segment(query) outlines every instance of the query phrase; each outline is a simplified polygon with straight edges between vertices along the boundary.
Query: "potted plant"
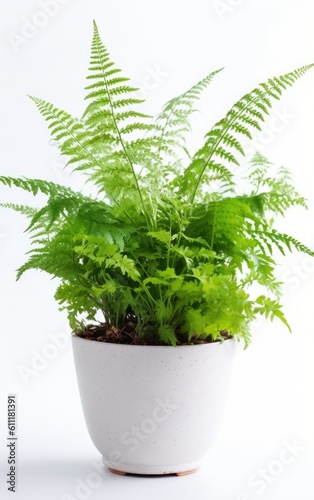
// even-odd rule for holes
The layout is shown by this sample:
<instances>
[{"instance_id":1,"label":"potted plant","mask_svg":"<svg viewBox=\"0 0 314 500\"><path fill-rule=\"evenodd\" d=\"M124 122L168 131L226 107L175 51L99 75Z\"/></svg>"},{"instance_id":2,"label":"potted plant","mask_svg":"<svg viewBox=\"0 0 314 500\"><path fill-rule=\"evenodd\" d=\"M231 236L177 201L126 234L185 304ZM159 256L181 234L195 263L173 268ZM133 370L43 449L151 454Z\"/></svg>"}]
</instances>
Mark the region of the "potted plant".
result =
<instances>
[{"instance_id":1,"label":"potted plant","mask_svg":"<svg viewBox=\"0 0 314 500\"><path fill-rule=\"evenodd\" d=\"M277 168L258 153L242 168L239 160L245 155L244 145L261 126L274 101L314 65L304 66L282 76L269 79L241 98L221 120L206 133L204 145L192 155L186 147L185 136L190 129L189 120L197 100L220 70L211 73L185 93L169 101L154 120L137 110L142 101L136 97L136 91L111 60L95 24L86 96L87 106L81 119L77 119L42 99L31 97L48 123L51 134L68 160L69 167L84 174L98 194L90 196L51 182L35 179L0 177L3 184L47 195L47 203L40 209L12 204L5 204L29 217L28 231L33 245L28 261L17 271L18 280L29 268L45 271L60 281L54 298L67 313L73 333L73 348L82 403L89 432L106 465L116 473L175 474L193 472L211 444L221 417L236 341L250 344L250 325L259 314L273 320L276 316L289 327L280 305L280 284L276 278L276 253L296 250L313 256L313 251L294 238L275 229L273 218L296 205L307 208L304 198L297 193L285 168ZM100 311L104 320L96 321Z\"/></svg>"}]
</instances>

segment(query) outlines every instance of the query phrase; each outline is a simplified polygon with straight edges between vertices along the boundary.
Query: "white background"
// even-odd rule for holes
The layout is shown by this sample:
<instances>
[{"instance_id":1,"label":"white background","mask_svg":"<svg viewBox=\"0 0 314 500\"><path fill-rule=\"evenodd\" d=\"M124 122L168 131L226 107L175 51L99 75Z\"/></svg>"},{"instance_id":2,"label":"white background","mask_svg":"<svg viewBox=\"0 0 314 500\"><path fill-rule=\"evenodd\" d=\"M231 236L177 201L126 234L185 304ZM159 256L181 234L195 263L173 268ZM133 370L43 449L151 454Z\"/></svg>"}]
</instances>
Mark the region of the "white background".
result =
<instances>
[{"instance_id":1,"label":"white background","mask_svg":"<svg viewBox=\"0 0 314 500\"><path fill-rule=\"evenodd\" d=\"M17 498L25 500L75 498L107 499L142 498L158 499L187 498L225 500L312 500L314 496L313 474L314 462L314 406L313 402L314 356L313 298L314 262L307 256L295 254L282 261L278 274L284 281L284 307L293 331L291 336L280 323L258 323L254 329L254 343L248 350L238 352L227 410L216 442L197 474L183 478L169 477L156 478L120 477L103 472L101 484L84 492L76 490L79 480L87 484L101 459L88 437L80 405L65 314L59 312L53 298L55 283L46 275L30 272L19 282L15 283L15 269L24 262L24 254L28 249L24 217L1 208L0 230L1 314L2 345L1 354L1 427L0 444L1 472L7 473L6 424L6 399L9 392L18 395L19 429L19 473ZM142 0L61 0L53 15L42 16L44 0L15 0L2 6L1 25L2 67L1 88L2 119L1 174L34 177L75 185L80 182L63 169L64 159L60 158L56 147L51 145L45 124L25 94L30 94L47 99L80 116L92 28L91 19L96 18L103 38L113 58L147 98L147 111L155 114L165 101L186 89L210 71L225 66L224 72L217 77L199 107L201 111L194 120L194 136L200 137L242 95L266 78L314 61L314 2L310 0L196 0L192 2L176 0L150 2ZM309 213L297 210L280 222L278 226L313 248L314 184L313 180L314 76L313 70L300 80L274 108L274 113L265 126L265 133L255 138L260 150L272 160L290 168L297 186L309 201ZM57 334L63 342L54 358L28 376L20 376L48 346ZM20 192L1 188L1 201L29 202L31 198ZM298 450L290 464L277 465L285 444L297 444ZM250 477L261 473L266 468L268 475L259 488L249 483ZM11 498L2 475L0 487L1 498ZM28 25L27 38L19 39L25 35L26 23L35 21L43 25L34 31Z\"/></svg>"}]
</instances>

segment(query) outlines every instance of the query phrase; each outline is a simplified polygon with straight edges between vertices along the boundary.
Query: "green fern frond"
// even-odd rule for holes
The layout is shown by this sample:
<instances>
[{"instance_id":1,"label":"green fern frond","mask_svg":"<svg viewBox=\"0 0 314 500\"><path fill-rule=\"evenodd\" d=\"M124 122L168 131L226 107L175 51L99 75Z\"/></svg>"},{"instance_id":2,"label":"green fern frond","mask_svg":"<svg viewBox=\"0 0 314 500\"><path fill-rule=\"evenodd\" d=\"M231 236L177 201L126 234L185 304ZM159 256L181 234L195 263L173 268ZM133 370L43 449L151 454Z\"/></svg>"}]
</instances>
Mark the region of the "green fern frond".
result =
<instances>
[{"instance_id":1,"label":"green fern frond","mask_svg":"<svg viewBox=\"0 0 314 500\"><path fill-rule=\"evenodd\" d=\"M30 218L31 218L36 214L37 210L36 208L24 205L22 205L11 203L1 203L0 206L6 208L8 208L21 213L24 215L25 215Z\"/></svg>"},{"instance_id":2,"label":"green fern frond","mask_svg":"<svg viewBox=\"0 0 314 500\"><path fill-rule=\"evenodd\" d=\"M214 202L210 202L205 206L202 204L196 205L192 211L186 233L192 237L200 237L205 240L212 250L229 255L234 252L238 253L246 250L248 242L243 238L243 234L246 230L248 221L252 222L256 220L248 202L244 204L244 200L239 198L225 198Z\"/></svg>"},{"instance_id":3,"label":"green fern frond","mask_svg":"<svg viewBox=\"0 0 314 500\"><path fill-rule=\"evenodd\" d=\"M272 321L276 317L278 318L286 325L291 333L291 328L284 315L281 309L282 307L278 302L267 297L262 295L256 299L256 303L255 312L263 315L268 318Z\"/></svg>"},{"instance_id":4,"label":"green fern frond","mask_svg":"<svg viewBox=\"0 0 314 500\"><path fill-rule=\"evenodd\" d=\"M164 105L162 112L156 117L156 124L159 136L158 153L159 155L163 150L165 141L164 138L171 139L173 147L178 146L182 149L185 144L185 133L190 130L189 118L195 111L194 106L195 102L200 98L201 94L209 85L213 79L223 68L212 72L184 93L172 99ZM168 149L165 153L169 154Z\"/></svg>"},{"instance_id":5,"label":"green fern frond","mask_svg":"<svg viewBox=\"0 0 314 500\"><path fill-rule=\"evenodd\" d=\"M284 215L287 210L294 206L301 206L306 209L307 205L305 198L299 195L292 182L290 172L284 167L277 169L260 153L256 153L251 161L250 171L246 178L250 183L254 190L252 194L256 199L259 198L262 202L264 211L267 210L276 214ZM260 193L261 189L266 190Z\"/></svg>"},{"instance_id":6,"label":"green fern frond","mask_svg":"<svg viewBox=\"0 0 314 500\"><path fill-rule=\"evenodd\" d=\"M73 250L74 245L73 240L73 233L71 225L67 224L62 227L62 229L51 239L47 238L42 240L42 244L29 252L31 256L27 262L18 269L17 274L17 279L18 281L27 270L34 269L44 271L55 277L67 280L77 280L80 273L78 263L75 262Z\"/></svg>"},{"instance_id":7,"label":"green fern frond","mask_svg":"<svg viewBox=\"0 0 314 500\"><path fill-rule=\"evenodd\" d=\"M6 176L0 176L0 183L6 186L11 187L13 186L24 190L31 193L35 196L39 193L42 193L49 196L54 196L59 195L65 197L72 196L74 195L82 201L88 199L88 198L79 193L73 191L69 188L62 185L57 184L53 182L40 179L19 178L15 178Z\"/></svg>"},{"instance_id":8,"label":"green fern frond","mask_svg":"<svg viewBox=\"0 0 314 500\"><path fill-rule=\"evenodd\" d=\"M31 97L37 106L41 114L49 124L52 136L60 143L60 149L62 153L71 157L68 164L79 164L76 168L81 170L87 166L89 170L102 171L106 169L100 156L100 152L91 147L90 141L91 135L91 131L84 129L83 125L62 110L55 107L51 104L41 99ZM110 192L110 182L107 191L108 196L112 199L112 192Z\"/></svg>"},{"instance_id":9,"label":"green fern frond","mask_svg":"<svg viewBox=\"0 0 314 500\"><path fill-rule=\"evenodd\" d=\"M211 163L217 159L222 157L221 153L222 149L226 155L233 155L225 158L230 162L237 164L236 156L238 153L243 154L237 146L237 142L233 144L230 140L230 136L236 140L241 136L248 137L254 129L260 130L264 115L268 113L272 105L274 99L278 100L281 96L284 90L291 86L302 76L314 66L308 65L299 68L289 73L282 76L269 79L266 83L262 83L250 93L245 95L234 105L224 118L214 125L214 127L207 133L205 147L196 153L190 165L186 170L184 175L183 190L183 194L190 194L189 200L192 205L202 184L203 176L206 170L211 168Z\"/></svg>"},{"instance_id":10,"label":"green fern frond","mask_svg":"<svg viewBox=\"0 0 314 500\"><path fill-rule=\"evenodd\" d=\"M110 58L109 54L100 37L96 23L94 21L94 31L91 50L90 72L93 76L93 84L86 87L90 91L85 98L91 100L91 104L86 109L83 117L90 127L90 133L97 131L97 136L102 140L103 134L108 135L113 139L106 143L107 151L106 157L112 159L114 154L117 159L112 168L108 167L108 162L102 157L100 168L96 168L92 179L98 184L104 181L107 194L111 197L114 190L116 197L116 186L119 185L121 198L132 195L141 207L147 223L149 226L149 218L144 198L135 169L135 163L125 136L151 130L152 126L148 123L137 121L128 124L124 122L133 117L145 119L147 116L129 108L143 101L132 96L138 89L125 84L128 78L116 76L122 72L115 67ZM97 148L97 144L94 140L93 148ZM128 190L123 186L127 182ZM142 158L136 160L141 164ZM138 157L140 152L138 147ZM81 170L86 168L81 166ZM111 78L113 73L115 77Z\"/></svg>"},{"instance_id":11,"label":"green fern frond","mask_svg":"<svg viewBox=\"0 0 314 500\"><path fill-rule=\"evenodd\" d=\"M314 256L314 251L309 248L295 238L291 236L284 233L281 233L274 229L270 230L269 231L266 227L261 230L251 230L252 237L254 237L262 250L265 251L265 245L272 256L273 251L273 247L277 247L282 254L286 255L285 248L292 252L293 248L300 252L305 253L311 256Z\"/></svg>"},{"instance_id":12,"label":"green fern frond","mask_svg":"<svg viewBox=\"0 0 314 500\"><path fill-rule=\"evenodd\" d=\"M69 114L50 103L42 99L32 96L28 96L36 105L39 111L49 125L48 127L53 138L61 144L60 147L62 153L75 158L75 161L81 161L84 159L93 159L97 165L97 161L87 149L84 143L85 133L82 124L76 119L75 119Z\"/></svg>"}]
</instances>

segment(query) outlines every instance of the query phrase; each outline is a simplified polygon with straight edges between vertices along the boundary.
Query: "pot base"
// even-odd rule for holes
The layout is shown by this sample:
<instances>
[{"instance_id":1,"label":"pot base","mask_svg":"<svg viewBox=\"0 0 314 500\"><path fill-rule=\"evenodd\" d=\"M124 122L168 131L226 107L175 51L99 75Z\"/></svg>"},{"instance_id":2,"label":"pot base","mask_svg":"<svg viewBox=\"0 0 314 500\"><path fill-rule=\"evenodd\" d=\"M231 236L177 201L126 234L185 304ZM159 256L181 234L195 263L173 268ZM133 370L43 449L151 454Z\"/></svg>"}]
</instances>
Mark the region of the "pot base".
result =
<instances>
[{"instance_id":1,"label":"pot base","mask_svg":"<svg viewBox=\"0 0 314 500\"><path fill-rule=\"evenodd\" d=\"M193 473L197 470L195 469L197 468L189 470L172 473L165 473L155 474L158 475L171 475L182 476L188 475ZM109 471L113 473L118 475L125 476L129 474L136 475L144 475L142 474L138 474L126 472L115 469L108 467Z\"/></svg>"}]
</instances>

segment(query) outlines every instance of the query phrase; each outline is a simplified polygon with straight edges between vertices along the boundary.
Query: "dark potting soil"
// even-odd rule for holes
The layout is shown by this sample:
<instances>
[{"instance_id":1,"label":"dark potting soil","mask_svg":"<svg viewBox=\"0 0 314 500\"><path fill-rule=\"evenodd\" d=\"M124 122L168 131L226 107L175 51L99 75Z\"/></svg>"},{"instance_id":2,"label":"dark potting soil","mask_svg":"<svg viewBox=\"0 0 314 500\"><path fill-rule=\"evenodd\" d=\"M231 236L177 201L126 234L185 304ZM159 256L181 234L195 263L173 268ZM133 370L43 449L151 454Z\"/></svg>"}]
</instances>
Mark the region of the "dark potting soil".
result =
<instances>
[{"instance_id":1,"label":"dark potting soil","mask_svg":"<svg viewBox=\"0 0 314 500\"><path fill-rule=\"evenodd\" d=\"M143 336L139 336L136 330L136 326L131 320L121 329L113 326L107 323L92 324L88 325L82 330L74 332L77 336L89 340L108 343L140 345L169 345L162 342L157 336L152 338L150 335L149 340ZM197 340L192 338L190 342L182 341L178 340L177 345L189 345L213 343L213 339ZM222 338L227 339L231 338L227 331L222 331L220 334ZM216 342L221 340L217 340Z\"/></svg>"}]
</instances>

